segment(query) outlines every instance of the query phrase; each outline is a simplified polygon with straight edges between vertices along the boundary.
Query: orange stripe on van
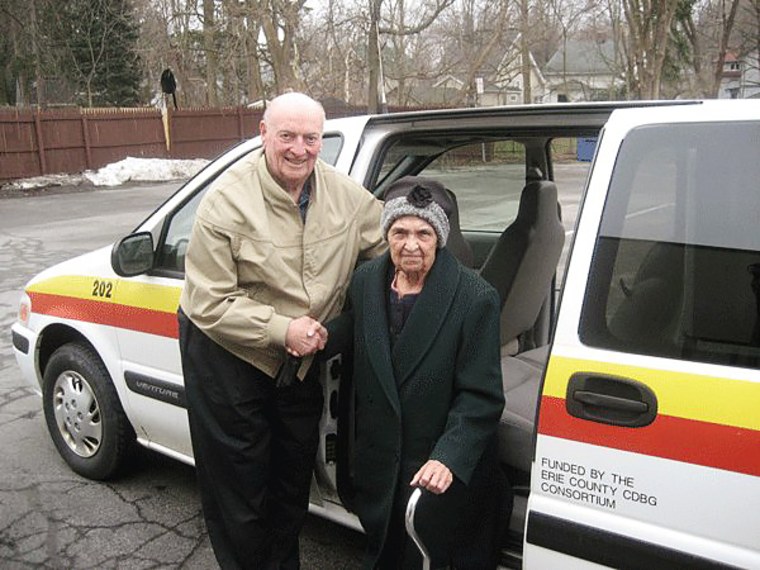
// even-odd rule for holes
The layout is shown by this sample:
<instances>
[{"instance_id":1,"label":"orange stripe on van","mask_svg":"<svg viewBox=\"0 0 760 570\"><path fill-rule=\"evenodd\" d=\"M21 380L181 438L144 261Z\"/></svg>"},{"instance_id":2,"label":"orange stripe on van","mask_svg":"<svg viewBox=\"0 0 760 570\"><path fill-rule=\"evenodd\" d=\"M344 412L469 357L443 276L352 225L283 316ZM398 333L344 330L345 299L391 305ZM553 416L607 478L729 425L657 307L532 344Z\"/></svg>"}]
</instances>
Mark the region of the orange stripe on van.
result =
<instances>
[{"instance_id":1,"label":"orange stripe on van","mask_svg":"<svg viewBox=\"0 0 760 570\"><path fill-rule=\"evenodd\" d=\"M711 424L731 426L748 430L760 431L760 382L728 377L719 377L691 372L626 365L620 363L571 358L552 354L549 364L542 395L565 399L569 379L576 373L634 379L648 386L656 395L658 402L658 413L667 416Z\"/></svg>"},{"instance_id":2,"label":"orange stripe on van","mask_svg":"<svg viewBox=\"0 0 760 570\"><path fill-rule=\"evenodd\" d=\"M760 476L760 432L756 430L658 414L654 422L646 427L634 428L623 428L575 418L566 411L565 399L546 395L541 400L538 430L539 434L657 457L756 476Z\"/></svg>"},{"instance_id":3,"label":"orange stripe on van","mask_svg":"<svg viewBox=\"0 0 760 570\"><path fill-rule=\"evenodd\" d=\"M135 306L79 298L68 296L28 291L31 300L32 312L40 314L110 326L172 338L178 338L178 328L176 311L172 312L161 311Z\"/></svg>"}]
</instances>

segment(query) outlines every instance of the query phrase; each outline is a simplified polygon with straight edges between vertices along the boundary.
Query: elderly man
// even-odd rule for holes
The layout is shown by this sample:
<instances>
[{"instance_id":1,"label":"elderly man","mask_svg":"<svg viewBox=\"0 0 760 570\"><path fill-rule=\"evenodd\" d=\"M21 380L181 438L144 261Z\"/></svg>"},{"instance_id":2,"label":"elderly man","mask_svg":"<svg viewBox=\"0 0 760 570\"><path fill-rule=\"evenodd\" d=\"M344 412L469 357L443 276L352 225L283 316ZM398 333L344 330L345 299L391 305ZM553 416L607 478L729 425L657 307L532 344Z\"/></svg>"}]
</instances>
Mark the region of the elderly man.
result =
<instances>
[{"instance_id":1,"label":"elderly man","mask_svg":"<svg viewBox=\"0 0 760 570\"><path fill-rule=\"evenodd\" d=\"M323 395L313 355L324 347L328 335L321 323L340 312L348 282L358 258L371 258L385 251L379 224L382 206L368 191L318 159L325 113L319 103L300 93L289 93L272 100L259 126L264 148L241 159L217 179L199 206L186 258L186 279L180 302L180 342L192 441L205 520L217 560L222 568L290 569L299 567L298 535L305 517L316 450Z\"/></svg>"}]
</instances>

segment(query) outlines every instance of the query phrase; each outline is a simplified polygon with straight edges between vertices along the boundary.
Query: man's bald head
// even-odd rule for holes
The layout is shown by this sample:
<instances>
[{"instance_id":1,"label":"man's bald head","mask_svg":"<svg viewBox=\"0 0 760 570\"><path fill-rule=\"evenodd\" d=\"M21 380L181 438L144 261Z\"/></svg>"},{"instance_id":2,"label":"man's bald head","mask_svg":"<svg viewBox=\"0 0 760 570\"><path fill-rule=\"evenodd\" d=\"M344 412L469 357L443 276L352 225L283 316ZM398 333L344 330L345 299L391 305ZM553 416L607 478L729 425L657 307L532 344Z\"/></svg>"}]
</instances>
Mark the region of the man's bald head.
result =
<instances>
[{"instance_id":1,"label":"man's bald head","mask_svg":"<svg viewBox=\"0 0 760 570\"><path fill-rule=\"evenodd\" d=\"M290 92L278 96L268 103L264 112L262 119L263 122L268 122L282 112L299 112L314 113L320 117L323 124L326 116L322 104L303 93L297 92Z\"/></svg>"}]
</instances>

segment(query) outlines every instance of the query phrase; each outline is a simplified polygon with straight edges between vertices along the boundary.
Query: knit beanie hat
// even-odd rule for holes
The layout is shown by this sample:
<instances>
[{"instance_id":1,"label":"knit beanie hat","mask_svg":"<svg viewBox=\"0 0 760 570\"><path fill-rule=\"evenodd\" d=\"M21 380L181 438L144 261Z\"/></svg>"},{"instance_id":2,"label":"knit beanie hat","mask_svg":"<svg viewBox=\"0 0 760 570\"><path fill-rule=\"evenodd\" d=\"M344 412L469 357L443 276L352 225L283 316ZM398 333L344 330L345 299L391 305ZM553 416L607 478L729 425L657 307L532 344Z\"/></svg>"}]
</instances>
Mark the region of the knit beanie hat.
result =
<instances>
[{"instance_id":1,"label":"knit beanie hat","mask_svg":"<svg viewBox=\"0 0 760 570\"><path fill-rule=\"evenodd\" d=\"M425 220L434 228L437 236L437 248L441 248L446 244L450 229L449 218L453 210L453 204L444 186L438 181L428 178L416 176L406 176L396 181L388 187L384 195L384 207L381 219L381 224L383 235L387 242L387 235L390 227L396 219L406 216L415 216Z\"/></svg>"}]
</instances>

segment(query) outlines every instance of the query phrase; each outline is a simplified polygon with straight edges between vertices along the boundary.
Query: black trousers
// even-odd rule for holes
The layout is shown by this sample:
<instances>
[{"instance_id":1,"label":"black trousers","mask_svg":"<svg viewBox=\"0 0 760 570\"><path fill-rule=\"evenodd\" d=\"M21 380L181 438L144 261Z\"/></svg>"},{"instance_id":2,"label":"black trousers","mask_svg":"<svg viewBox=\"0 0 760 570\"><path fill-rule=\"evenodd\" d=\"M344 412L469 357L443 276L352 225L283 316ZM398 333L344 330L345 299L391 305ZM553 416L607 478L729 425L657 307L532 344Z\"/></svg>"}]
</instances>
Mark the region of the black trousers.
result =
<instances>
[{"instance_id":1,"label":"black trousers","mask_svg":"<svg viewBox=\"0 0 760 570\"><path fill-rule=\"evenodd\" d=\"M260 370L236 357L210 339L180 311L179 316L179 335L191 435L204 518L217 561L224 570L253 569L290 570L300 568L298 536L306 516L311 479L318 445L318 426L322 411L323 397L316 364L302 382L296 381L291 386L276 388L274 381Z\"/></svg>"}]
</instances>

